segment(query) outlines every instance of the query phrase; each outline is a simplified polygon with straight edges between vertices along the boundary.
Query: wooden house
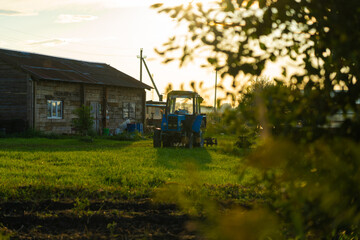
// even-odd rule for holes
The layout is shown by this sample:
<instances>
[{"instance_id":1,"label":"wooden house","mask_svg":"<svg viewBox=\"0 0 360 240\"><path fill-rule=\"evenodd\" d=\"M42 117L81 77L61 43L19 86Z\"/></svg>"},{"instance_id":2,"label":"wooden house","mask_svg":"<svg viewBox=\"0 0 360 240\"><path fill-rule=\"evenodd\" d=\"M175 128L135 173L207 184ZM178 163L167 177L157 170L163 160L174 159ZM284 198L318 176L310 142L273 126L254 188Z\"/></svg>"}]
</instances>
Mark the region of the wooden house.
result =
<instances>
[{"instance_id":1,"label":"wooden house","mask_svg":"<svg viewBox=\"0 0 360 240\"><path fill-rule=\"evenodd\" d=\"M46 132L73 134L72 119L76 117L73 112L82 105L91 106L94 123L94 129L99 133L104 129L109 129L111 133L115 132L119 125L128 119L143 124L145 120L145 105L146 97L145 90L151 87L116 69L106 64L74 60L23 52L0 49L0 128L8 133L21 131L30 128Z\"/></svg>"}]
</instances>

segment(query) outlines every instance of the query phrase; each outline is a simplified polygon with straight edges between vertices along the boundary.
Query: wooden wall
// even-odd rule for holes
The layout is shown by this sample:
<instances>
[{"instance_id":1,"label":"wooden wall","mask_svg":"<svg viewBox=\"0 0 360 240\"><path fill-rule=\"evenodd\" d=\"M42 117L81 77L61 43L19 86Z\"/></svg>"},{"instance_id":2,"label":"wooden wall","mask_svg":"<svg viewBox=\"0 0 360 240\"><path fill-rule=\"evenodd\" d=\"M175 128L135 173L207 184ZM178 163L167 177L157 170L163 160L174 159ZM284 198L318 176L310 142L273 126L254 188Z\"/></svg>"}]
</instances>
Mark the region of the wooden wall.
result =
<instances>
[{"instance_id":1,"label":"wooden wall","mask_svg":"<svg viewBox=\"0 0 360 240\"><path fill-rule=\"evenodd\" d=\"M28 126L27 105L27 90L28 92L27 83L28 78L27 74L19 70L4 62L0 61L0 128L6 128L6 132L14 132L23 130Z\"/></svg>"},{"instance_id":2,"label":"wooden wall","mask_svg":"<svg viewBox=\"0 0 360 240\"><path fill-rule=\"evenodd\" d=\"M72 119L76 117L73 113L75 109L81 106L81 84L77 83L71 83L52 81L36 81L35 84L35 129L46 132L63 133L69 134L73 133L71 123ZM48 119L47 114L47 100L54 100L63 101L63 119Z\"/></svg>"},{"instance_id":3,"label":"wooden wall","mask_svg":"<svg viewBox=\"0 0 360 240\"><path fill-rule=\"evenodd\" d=\"M88 107L93 101L101 104L102 110L101 119L99 120L100 128L101 129L105 127L110 129L110 133L115 133L115 129L118 128L121 123L125 121L123 118L123 102L134 102L136 105L136 113L135 122L144 122L144 104L145 90L141 89L114 87L110 87L98 85L89 85L77 83L71 83L51 81L36 81L35 110L35 115L36 129L47 132L62 133L70 134L75 133L71 125L72 119L76 117L73 113L73 111L84 103ZM63 101L64 106L63 113L63 119L47 119L47 100L58 100Z\"/></svg>"},{"instance_id":4,"label":"wooden wall","mask_svg":"<svg viewBox=\"0 0 360 240\"><path fill-rule=\"evenodd\" d=\"M144 97L145 93L145 90L141 89L113 87L109 87L107 90L108 99L107 97L108 123L108 127L110 130L110 132L115 131L115 129L119 127L121 123L123 123L126 119L123 118L123 103L128 102L133 102L136 104L135 115L135 119L131 119L138 123L144 123L145 105Z\"/></svg>"},{"instance_id":5,"label":"wooden wall","mask_svg":"<svg viewBox=\"0 0 360 240\"><path fill-rule=\"evenodd\" d=\"M126 119L123 118L123 103L130 102L136 104L135 117L134 121L144 123L145 113L145 90L139 89L76 83L71 83L56 81L45 81L32 79L30 75L4 62L0 61L0 128L6 128L6 132L16 132L25 130L28 127L47 132L73 134L72 124L72 119L76 117L72 112L83 104L89 106L95 102L100 103L102 109L98 123L100 125L99 129L105 128L109 128L111 133L115 133L115 131ZM63 101L63 119L48 119L47 114L47 100L58 100Z\"/></svg>"}]
</instances>

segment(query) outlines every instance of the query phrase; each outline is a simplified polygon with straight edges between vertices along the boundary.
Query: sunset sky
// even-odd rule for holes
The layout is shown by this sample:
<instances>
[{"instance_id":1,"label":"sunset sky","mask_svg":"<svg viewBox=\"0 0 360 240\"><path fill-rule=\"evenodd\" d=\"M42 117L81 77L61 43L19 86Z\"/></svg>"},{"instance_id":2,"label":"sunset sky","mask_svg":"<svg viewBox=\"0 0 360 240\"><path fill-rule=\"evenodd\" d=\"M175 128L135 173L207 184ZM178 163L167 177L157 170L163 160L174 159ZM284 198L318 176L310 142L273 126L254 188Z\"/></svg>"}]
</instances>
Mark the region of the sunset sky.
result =
<instances>
[{"instance_id":1,"label":"sunset sky","mask_svg":"<svg viewBox=\"0 0 360 240\"><path fill-rule=\"evenodd\" d=\"M185 34L185 28L178 27L168 16L159 14L148 6L161 1L157 0L0 0L0 48L12 49L81 60L107 63L139 80L139 61L137 57L142 47L147 58L147 62L160 91L164 92L166 86L171 82L177 89L181 82L185 82L185 87L189 87L189 82L194 80L199 81L204 81L206 87L214 86L215 72L211 69L200 68L201 60L183 68L179 69L177 63L163 65L160 58L154 51L154 47L159 47L170 37L174 34ZM190 0L167 0L166 3L177 5L190 2ZM144 82L150 85L150 80L144 68L143 77ZM148 100L155 95L148 92ZM196 0L205 3L210 0ZM157 100L156 94L153 99Z\"/></svg>"}]
</instances>

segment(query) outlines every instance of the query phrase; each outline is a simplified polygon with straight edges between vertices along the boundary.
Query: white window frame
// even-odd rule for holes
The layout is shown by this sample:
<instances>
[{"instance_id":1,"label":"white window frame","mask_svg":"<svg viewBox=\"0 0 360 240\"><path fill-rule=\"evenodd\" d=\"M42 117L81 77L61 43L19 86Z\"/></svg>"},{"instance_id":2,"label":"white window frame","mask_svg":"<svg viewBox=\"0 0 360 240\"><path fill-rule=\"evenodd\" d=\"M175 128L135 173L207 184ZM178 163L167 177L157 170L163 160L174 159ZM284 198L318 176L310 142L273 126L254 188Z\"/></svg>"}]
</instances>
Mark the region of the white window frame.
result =
<instances>
[{"instance_id":1,"label":"white window frame","mask_svg":"<svg viewBox=\"0 0 360 240\"><path fill-rule=\"evenodd\" d=\"M59 100L47 100L47 119L63 119L63 101Z\"/></svg>"}]
</instances>

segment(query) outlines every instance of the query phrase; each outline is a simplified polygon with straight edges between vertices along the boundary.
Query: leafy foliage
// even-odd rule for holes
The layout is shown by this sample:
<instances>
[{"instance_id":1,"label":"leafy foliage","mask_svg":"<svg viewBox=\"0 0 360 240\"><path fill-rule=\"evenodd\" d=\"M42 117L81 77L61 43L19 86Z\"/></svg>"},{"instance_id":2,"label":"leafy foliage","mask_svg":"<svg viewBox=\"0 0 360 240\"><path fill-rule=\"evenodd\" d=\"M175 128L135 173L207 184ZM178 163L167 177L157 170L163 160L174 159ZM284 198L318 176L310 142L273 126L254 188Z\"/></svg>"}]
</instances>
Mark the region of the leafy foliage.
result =
<instances>
[{"instance_id":1,"label":"leafy foliage","mask_svg":"<svg viewBox=\"0 0 360 240\"><path fill-rule=\"evenodd\" d=\"M92 132L94 120L92 116L91 115L91 111L90 107L86 106L83 105L82 107L78 108L74 111L74 114L78 117L74 119L73 120L72 122L74 127L81 135L87 135Z\"/></svg>"},{"instance_id":2,"label":"leafy foliage","mask_svg":"<svg viewBox=\"0 0 360 240\"><path fill-rule=\"evenodd\" d=\"M337 137L326 139L323 131L327 134L333 130L325 128L328 118L341 111L345 119L337 133L356 140L360 140L360 114L357 102L360 97L360 52L357 48L360 44L360 2L356 0L342 1L326 0L225 0L216 2L209 5L191 4L170 8L160 5L154 6L161 13L166 13L179 22L187 23L189 33L184 37L175 36L169 39L158 52L167 62L176 59L176 53L180 53L180 65L192 60L200 51L208 52L207 66L222 72L222 77L231 76L234 89L238 87L240 78L244 75L250 78L261 76L269 62L273 62L283 67L283 73L274 83L256 82L234 95L242 94L237 110L227 112L224 117L228 130L239 135L254 131L261 130L264 136L248 158L248 166L256 168L262 172L257 184L262 187L267 200L267 204L259 206L260 210L241 211L225 216L214 225L209 225L212 230L217 229L217 235L209 238L218 239L221 235L233 240L235 236L246 236L261 240L271 235L260 235L258 230L252 231L250 227L228 235L224 224L243 223L244 216L261 226L269 223L268 214L278 221L271 229L283 231L281 235L271 239L359 239L360 214L358 181L360 156L358 143L351 140ZM265 214L263 219L255 218L261 213ZM299 128L303 134L292 134Z\"/></svg>"},{"instance_id":3,"label":"leafy foliage","mask_svg":"<svg viewBox=\"0 0 360 240\"><path fill-rule=\"evenodd\" d=\"M359 236L360 207L358 199L360 190L357 183L360 175L359 169L360 159L359 145L349 140L344 139L324 140L318 140L311 144L295 144L289 141L268 139L265 143L249 156L247 164L263 171L258 183L264 186L264 194L269 200L270 207L284 222L286 227L285 236L300 239L341 239L341 235L352 234Z\"/></svg>"},{"instance_id":4,"label":"leafy foliage","mask_svg":"<svg viewBox=\"0 0 360 240\"><path fill-rule=\"evenodd\" d=\"M253 76L259 76L264 70L268 61L275 62L283 67L283 78L276 81L286 81L295 89L303 89L303 99L297 110L305 119L308 126L313 128L326 123L326 117L343 109L344 115L349 109L356 113L354 118L350 119L344 127L347 132L358 132L359 110L355 105L360 96L360 82L356 80L360 74L358 66L360 61L360 52L353 48L360 45L360 33L355 26L359 26L360 18L360 2L356 0L343 1L285 0L280 1L264 0L255 1L251 0L227 0L216 2L211 5L191 4L168 8L160 4L152 6L158 9L160 13L166 13L179 22L187 22L189 33L185 38L174 36L157 52L164 57L166 62L174 59L174 53L181 52L180 61L181 65L191 60L201 51L206 51L210 55L207 60L208 65L222 72L222 76L230 76L234 78L234 87L238 84L238 79L241 74ZM348 91L338 94L334 92L334 87ZM291 74L289 69L290 64L298 70Z\"/></svg>"},{"instance_id":5,"label":"leafy foliage","mask_svg":"<svg viewBox=\"0 0 360 240\"><path fill-rule=\"evenodd\" d=\"M239 129L245 125L250 130L257 133L262 132L267 135L271 134L288 136L292 134L297 134L302 126L307 124L302 120L306 119L299 110L303 96L299 90L291 88L279 82L277 83L267 81L263 79L260 79L255 81L241 92L242 94L237 108L233 111L232 115L228 114L225 115L226 122L234 128Z\"/></svg>"}]
</instances>

